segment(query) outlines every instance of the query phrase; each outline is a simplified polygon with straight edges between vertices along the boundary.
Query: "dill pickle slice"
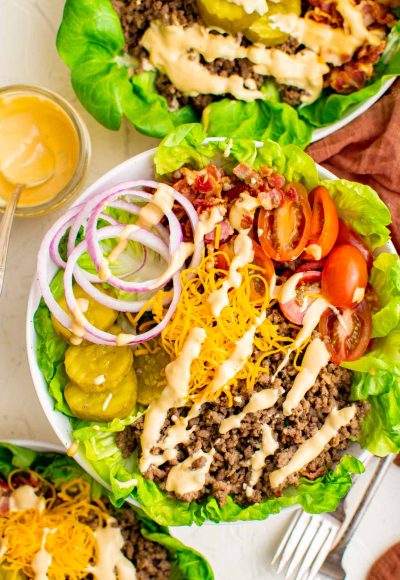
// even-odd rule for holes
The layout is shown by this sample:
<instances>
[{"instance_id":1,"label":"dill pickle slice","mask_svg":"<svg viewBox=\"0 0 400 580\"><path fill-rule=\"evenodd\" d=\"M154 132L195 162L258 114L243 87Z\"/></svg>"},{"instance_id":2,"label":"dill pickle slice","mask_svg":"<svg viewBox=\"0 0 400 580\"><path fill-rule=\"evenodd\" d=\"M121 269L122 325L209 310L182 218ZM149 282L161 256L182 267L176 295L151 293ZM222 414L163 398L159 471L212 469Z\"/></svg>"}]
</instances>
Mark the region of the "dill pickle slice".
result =
<instances>
[{"instance_id":1,"label":"dill pickle slice","mask_svg":"<svg viewBox=\"0 0 400 580\"><path fill-rule=\"evenodd\" d=\"M298 16L301 12L301 0L290 0L276 3L268 2L268 12L254 21L244 32L244 35L253 42L261 43L267 46L275 46L283 43L288 39L289 35L275 27L276 25L271 22L270 17L285 14L293 13Z\"/></svg>"},{"instance_id":2,"label":"dill pickle slice","mask_svg":"<svg viewBox=\"0 0 400 580\"><path fill-rule=\"evenodd\" d=\"M117 311L109 308L97 302L90 296L79 286L75 284L73 287L73 291L76 298L82 298L88 300L88 310L84 313L89 322L100 330L106 330L113 325L118 315ZM57 333L65 339L69 340L71 336L71 332L62 326L53 315L51 315L52 323ZM67 314L69 314L64 294L56 301ZM103 292L105 291L97 284L97 289Z\"/></svg>"},{"instance_id":3,"label":"dill pickle slice","mask_svg":"<svg viewBox=\"0 0 400 580\"><path fill-rule=\"evenodd\" d=\"M129 415L136 405L137 385L136 373L132 368L115 390L106 390L100 393L88 392L84 390L70 381L65 388L64 394L66 401L74 415L79 418L91 421L110 421L115 418L123 419Z\"/></svg>"},{"instance_id":4,"label":"dill pickle slice","mask_svg":"<svg viewBox=\"0 0 400 580\"><path fill-rule=\"evenodd\" d=\"M94 393L115 389L126 376L131 369L133 364L133 352L128 346L118 347L92 344L88 346L83 345L77 346L70 346L65 353L65 366L66 372L69 378L80 387L87 392Z\"/></svg>"},{"instance_id":5,"label":"dill pickle slice","mask_svg":"<svg viewBox=\"0 0 400 580\"><path fill-rule=\"evenodd\" d=\"M139 404L148 405L153 400L158 398L166 385L164 370L166 366L171 360L165 350L160 347L157 352L150 354L145 354L135 357L134 363L137 375L137 399Z\"/></svg>"},{"instance_id":6,"label":"dill pickle slice","mask_svg":"<svg viewBox=\"0 0 400 580\"><path fill-rule=\"evenodd\" d=\"M235 34L242 31L250 26L254 21L258 19L260 15L256 12L249 14L240 6L227 0L197 0L197 2L202 20L209 26L216 26L230 33Z\"/></svg>"}]
</instances>

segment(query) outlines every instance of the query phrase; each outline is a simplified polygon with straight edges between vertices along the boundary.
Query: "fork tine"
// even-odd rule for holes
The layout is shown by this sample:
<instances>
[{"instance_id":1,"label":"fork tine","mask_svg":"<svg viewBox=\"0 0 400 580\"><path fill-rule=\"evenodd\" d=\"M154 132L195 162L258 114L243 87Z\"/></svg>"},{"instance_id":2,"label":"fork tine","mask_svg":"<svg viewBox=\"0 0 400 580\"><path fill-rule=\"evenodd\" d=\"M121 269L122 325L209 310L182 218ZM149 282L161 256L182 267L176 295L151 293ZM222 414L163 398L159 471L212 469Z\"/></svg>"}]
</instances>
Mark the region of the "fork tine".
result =
<instances>
[{"instance_id":1,"label":"fork tine","mask_svg":"<svg viewBox=\"0 0 400 580\"><path fill-rule=\"evenodd\" d=\"M323 546L321 548L311 567L311 568L307 577L307 580L313 580L317 575L320 569L328 554L331 550L333 546L334 540L338 532L338 528L332 527Z\"/></svg>"},{"instance_id":2,"label":"fork tine","mask_svg":"<svg viewBox=\"0 0 400 580\"><path fill-rule=\"evenodd\" d=\"M273 566L278 559L283 551L288 540L291 534L293 529L300 518L302 514L302 510L298 510L292 519L292 520L279 545L272 561L271 563Z\"/></svg>"},{"instance_id":3,"label":"fork tine","mask_svg":"<svg viewBox=\"0 0 400 580\"><path fill-rule=\"evenodd\" d=\"M299 569L295 580L300 580L311 567L318 554L320 550L328 539L332 525L321 518L320 525L314 538L310 545L308 550L305 554L302 562Z\"/></svg>"},{"instance_id":4,"label":"fork tine","mask_svg":"<svg viewBox=\"0 0 400 580\"><path fill-rule=\"evenodd\" d=\"M296 520L294 525L285 545L284 544L284 549L281 555L277 570L278 575L282 571L291 558L303 533L304 527L308 526L308 521L310 516L304 512L300 512L299 516Z\"/></svg>"},{"instance_id":5,"label":"fork tine","mask_svg":"<svg viewBox=\"0 0 400 580\"><path fill-rule=\"evenodd\" d=\"M294 553L291 559L290 563L286 572L286 578L288 578L293 574L297 567L304 557L313 541L314 538L320 526L320 522L314 517L310 517L309 521L307 526L301 530L301 537L297 545Z\"/></svg>"}]
</instances>

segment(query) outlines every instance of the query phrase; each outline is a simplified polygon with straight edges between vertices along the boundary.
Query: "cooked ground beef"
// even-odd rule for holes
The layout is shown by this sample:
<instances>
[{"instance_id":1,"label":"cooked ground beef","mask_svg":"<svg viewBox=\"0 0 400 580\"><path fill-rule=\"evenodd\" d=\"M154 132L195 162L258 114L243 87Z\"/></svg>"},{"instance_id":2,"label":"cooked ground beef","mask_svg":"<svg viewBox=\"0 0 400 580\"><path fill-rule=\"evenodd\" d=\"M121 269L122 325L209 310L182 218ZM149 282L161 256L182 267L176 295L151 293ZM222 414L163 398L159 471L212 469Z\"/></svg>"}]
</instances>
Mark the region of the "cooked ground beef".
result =
<instances>
[{"instance_id":1,"label":"cooked ground beef","mask_svg":"<svg viewBox=\"0 0 400 580\"><path fill-rule=\"evenodd\" d=\"M141 522L136 518L135 514L131 508L122 508L118 509L113 506L107 498L101 498L111 516L115 518L125 541L122 551L127 558L134 563L138 580L166 580L170 577L171 569L171 565L168 559L168 552L164 547L143 537L141 533ZM88 518L80 518L82 522L94 529L98 528L98 519L94 512Z\"/></svg>"},{"instance_id":2,"label":"cooked ground beef","mask_svg":"<svg viewBox=\"0 0 400 580\"><path fill-rule=\"evenodd\" d=\"M349 404L352 373L331 363L321 372L315 384L291 415L287 417L283 415L282 404L297 372L291 359L289 364L280 372L272 386L284 388L284 392L274 407L267 410L247 414L239 427L223 435L219 434L219 427L223 419L242 410L249 400L250 396L242 382L234 393L234 405L229 408L223 395L218 402L204 404L200 415L188 424L194 429L187 444L180 445L177 460L166 463L159 467L152 466L145 475L147 479L155 481L164 490L166 479L172 466L200 450L207 452L213 447L216 451L203 490L179 498L186 501L201 500L210 494L216 497L220 504L224 504L228 495L232 495L237 502L243 505L260 502L267 497L274 495L269 483L269 473L286 465L300 444L311 437L323 424L334 407L341 409ZM320 455L300 472L290 477L278 492L288 485L297 485L300 475L313 479L327 472L341 456L341 452L350 445L350 438L358 437L360 421L367 411L367 404L358 401L356 415L349 425L341 429ZM266 459L263 473L250 500L245 494L251 471L249 460L260 447L263 424L269 424L279 445L275 454ZM117 436L117 444L128 457L136 447L140 447L140 436L143 429L143 417ZM278 353L262 361L267 373L259 375L255 390L261 390L270 386L268 376L272 375L284 356ZM298 330L287 323L277 307L271 310L268 317L271 323L279 325L279 334L294 338ZM188 407L171 410L161 433L173 424L172 417L187 415Z\"/></svg>"},{"instance_id":3,"label":"cooked ground beef","mask_svg":"<svg viewBox=\"0 0 400 580\"><path fill-rule=\"evenodd\" d=\"M160 20L166 25L177 24L184 26L189 26L202 21L198 11L196 0L143 0L139 3L134 0L112 0L112 3L120 18L126 42L126 50L140 62L147 57L147 52L140 44L140 40L151 21ZM187 97L173 85L165 74L157 73L156 86L159 93L165 97L171 110L190 104L200 113L212 102L224 98L210 95L199 95L195 97ZM255 73L253 64L247 59L230 60L221 58L209 63L203 62L204 66L213 73L226 77L236 74L247 80L253 79L255 88L259 89L265 80L263 76ZM287 87L280 84L279 89L284 100L290 104L296 105L300 103L301 95L305 92L295 87ZM289 54L294 54L299 47L298 43L293 37L278 47ZM244 37L241 42L246 46L251 43ZM140 72L142 68L140 63L136 71Z\"/></svg>"},{"instance_id":4,"label":"cooked ground beef","mask_svg":"<svg viewBox=\"0 0 400 580\"><path fill-rule=\"evenodd\" d=\"M147 60L148 53L140 44L141 37L152 21L160 20L167 25L176 24L187 26L203 22L200 16L196 0L134 0L112 0L113 5L120 18L126 42L126 50L139 61L136 71L141 73L143 61ZM336 92L347 93L361 89L373 74L373 68L385 47L385 40L380 47L362 47L349 62L340 67L332 67L325 79L325 86L333 88ZM165 97L171 110L190 104L201 113L205 107L224 96L200 95L191 98L183 94L173 85L165 74L159 73L156 80L156 86L159 93ZM262 85L264 78L254 72L254 66L246 59L237 59L233 61L226 59L218 59L210 63L202 62L212 72L222 76L237 74L246 79L253 79L255 89ZM302 14L318 22L335 28L343 26L343 19L334 2L326 2L322 0L302 1ZM381 28L384 34L395 22L395 17L390 10L390 5L385 5L372 0L363 0L363 12L369 28ZM294 86L278 85L278 89L283 100L293 106L299 105L304 91ZM303 47L291 36L287 41L277 47L289 54L293 54ZM242 44L246 46L250 43L246 38L242 38Z\"/></svg>"}]
</instances>

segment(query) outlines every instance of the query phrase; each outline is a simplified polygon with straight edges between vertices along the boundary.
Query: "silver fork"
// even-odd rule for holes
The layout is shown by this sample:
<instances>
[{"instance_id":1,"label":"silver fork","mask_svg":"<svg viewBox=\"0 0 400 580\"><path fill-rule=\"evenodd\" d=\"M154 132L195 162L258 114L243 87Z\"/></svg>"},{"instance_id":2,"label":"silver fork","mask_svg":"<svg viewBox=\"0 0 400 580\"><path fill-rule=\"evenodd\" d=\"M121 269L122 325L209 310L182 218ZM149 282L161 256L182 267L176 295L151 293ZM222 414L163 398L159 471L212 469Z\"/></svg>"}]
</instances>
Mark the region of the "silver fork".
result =
<instances>
[{"instance_id":1,"label":"silver fork","mask_svg":"<svg viewBox=\"0 0 400 580\"><path fill-rule=\"evenodd\" d=\"M285 571L285 577L289 578L296 572L296 580L303 578L310 580L314 578L323 566L322 572L332 578L344 578L345 574L340 564L345 550L363 517L387 469L392 461L392 455L384 459L380 459L368 486L368 487L345 529L343 525L346 516L344 503L345 499L341 501L335 512L318 515L311 515L299 510L293 519L279 546L272 562L277 564L277 573ZM341 538L332 555L328 555L338 537Z\"/></svg>"}]
</instances>

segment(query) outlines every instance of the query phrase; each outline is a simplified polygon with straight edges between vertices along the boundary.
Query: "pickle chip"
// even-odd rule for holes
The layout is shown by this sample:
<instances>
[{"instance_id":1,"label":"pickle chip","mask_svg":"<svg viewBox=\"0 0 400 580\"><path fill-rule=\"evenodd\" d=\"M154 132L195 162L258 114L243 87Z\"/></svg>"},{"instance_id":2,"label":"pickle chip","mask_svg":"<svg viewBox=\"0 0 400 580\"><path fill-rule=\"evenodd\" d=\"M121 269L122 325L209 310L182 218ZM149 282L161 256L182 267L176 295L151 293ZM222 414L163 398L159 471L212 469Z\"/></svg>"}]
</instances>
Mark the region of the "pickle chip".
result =
<instances>
[{"instance_id":1,"label":"pickle chip","mask_svg":"<svg viewBox=\"0 0 400 580\"><path fill-rule=\"evenodd\" d=\"M268 7L268 12L254 21L243 33L250 41L257 43L261 43L267 46L275 46L284 43L290 35L279 29L279 14L292 14L300 15L301 11L301 0L289 0L286 2L283 1L275 3L269 2ZM278 20L273 22L270 16L275 16Z\"/></svg>"},{"instance_id":2,"label":"pickle chip","mask_svg":"<svg viewBox=\"0 0 400 580\"><path fill-rule=\"evenodd\" d=\"M202 20L209 26L215 26L233 34L241 32L252 24L256 20L260 17L259 12L254 12L250 15L240 6L227 0L197 0L197 2Z\"/></svg>"},{"instance_id":3,"label":"pickle chip","mask_svg":"<svg viewBox=\"0 0 400 580\"><path fill-rule=\"evenodd\" d=\"M137 385L136 373L132 368L116 389L100 392L87 392L74 383L69 382L65 388L64 394L66 401L74 415L79 418L91 421L110 421L115 418L124 419L130 414L136 405Z\"/></svg>"},{"instance_id":4,"label":"pickle chip","mask_svg":"<svg viewBox=\"0 0 400 580\"><path fill-rule=\"evenodd\" d=\"M138 387L137 398L139 404L148 405L153 400L158 398L166 385L165 374L165 367L171 360L165 350L160 347L158 351L154 353L139 356L135 358L135 367L137 374Z\"/></svg>"},{"instance_id":5,"label":"pickle chip","mask_svg":"<svg viewBox=\"0 0 400 580\"><path fill-rule=\"evenodd\" d=\"M131 369L133 364L133 351L127 346L119 347L93 344L88 346L83 345L77 346L70 346L65 353L65 366L66 372L69 378L80 387L87 392L92 393L98 393L107 390L111 390L116 388L126 376Z\"/></svg>"},{"instance_id":6,"label":"pickle chip","mask_svg":"<svg viewBox=\"0 0 400 580\"><path fill-rule=\"evenodd\" d=\"M99 303L90 296L79 286L75 284L73 287L74 294L77 299L82 298L88 300L88 310L84 313L88 321L94 326L101 330L106 330L113 325L118 316L118 312ZM62 326L53 315L51 315L52 323L57 333L58 334L69 341L71 337L71 332ZM66 302L65 296L63 295L56 301L67 314L70 314ZM98 290L103 291L101 287L97 286Z\"/></svg>"}]
</instances>

